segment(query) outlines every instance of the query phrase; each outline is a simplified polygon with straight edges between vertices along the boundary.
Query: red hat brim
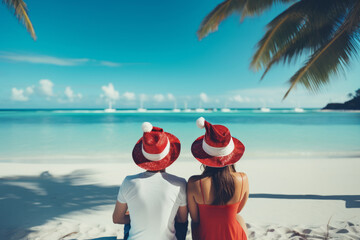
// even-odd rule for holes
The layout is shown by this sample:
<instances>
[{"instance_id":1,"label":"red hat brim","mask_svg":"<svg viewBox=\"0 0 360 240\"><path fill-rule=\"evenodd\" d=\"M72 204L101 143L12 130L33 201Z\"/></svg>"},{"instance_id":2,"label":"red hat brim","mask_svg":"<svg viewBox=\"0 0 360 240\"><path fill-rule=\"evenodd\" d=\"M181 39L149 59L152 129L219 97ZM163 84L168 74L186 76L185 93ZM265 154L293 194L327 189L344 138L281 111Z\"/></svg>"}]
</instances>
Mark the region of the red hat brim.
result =
<instances>
[{"instance_id":1,"label":"red hat brim","mask_svg":"<svg viewBox=\"0 0 360 240\"><path fill-rule=\"evenodd\" d=\"M139 139L134 147L132 154L133 159L136 164L140 167L146 170L153 171L159 171L164 169L171 165L179 156L181 148L181 145L179 139L175 136L169 133L165 132L169 140L170 144L170 150L168 154L162 159L157 161L153 161L146 159L142 152L142 138Z\"/></svg>"},{"instance_id":2,"label":"red hat brim","mask_svg":"<svg viewBox=\"0 0 360 240\"><path fill-rule=\"evenodd\" d=\"M220 157L211 156L204 151L202 147L202 143L204 138L204 135L196 139L193 143L191 147L191 150L193 155L198 161L207 166L212 167L218 167L218 168L233 164L240 160L240 159L244 153L245 149L245 147L241 141L233 137L232 137L234 144L234 150L228 155Z\"/></svg>"}]
</instances>

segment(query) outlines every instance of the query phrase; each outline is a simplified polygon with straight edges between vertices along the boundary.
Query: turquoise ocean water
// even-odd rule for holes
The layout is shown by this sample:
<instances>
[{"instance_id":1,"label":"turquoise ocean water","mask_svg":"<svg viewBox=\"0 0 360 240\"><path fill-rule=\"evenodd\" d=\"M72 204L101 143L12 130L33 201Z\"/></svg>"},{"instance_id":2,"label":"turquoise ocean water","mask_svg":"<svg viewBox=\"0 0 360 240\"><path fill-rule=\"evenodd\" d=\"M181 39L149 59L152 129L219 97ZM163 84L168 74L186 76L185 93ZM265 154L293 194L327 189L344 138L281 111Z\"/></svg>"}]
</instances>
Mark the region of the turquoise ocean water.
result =
<instances>
[{"instance_id":1,"label":"turquoise ocean water","mask_svg":"<svg viewBox=\"0 0 360 240\"><path fill-rule=\"evenodd\" d=\"M355 157L360 158L360 113L354 112L323 112L312 109L299 114L290 109L272 110L268 113L252 109L242 109L229 112L206 112L202 113L190 112L173 112L169 110L148 111L143 113L127 110L121 110L114 113L105 113L99 110L0 110L0 162L34 162L57 163L100 162L126 162L131 161L131 152L135 143L142 135L141 124L145 121L151 122L155 126L161 127L177 136L182 144L181 156L186 162L191 156L190 149L191 143L199 136L204 134L204 130L198 129L195 122L198 117L202 116L213 124L225 124L230 130L232 135L242 141L246 148L244 158L252 159L263 158L278 158Z\"/></svg>"}]
</instances>

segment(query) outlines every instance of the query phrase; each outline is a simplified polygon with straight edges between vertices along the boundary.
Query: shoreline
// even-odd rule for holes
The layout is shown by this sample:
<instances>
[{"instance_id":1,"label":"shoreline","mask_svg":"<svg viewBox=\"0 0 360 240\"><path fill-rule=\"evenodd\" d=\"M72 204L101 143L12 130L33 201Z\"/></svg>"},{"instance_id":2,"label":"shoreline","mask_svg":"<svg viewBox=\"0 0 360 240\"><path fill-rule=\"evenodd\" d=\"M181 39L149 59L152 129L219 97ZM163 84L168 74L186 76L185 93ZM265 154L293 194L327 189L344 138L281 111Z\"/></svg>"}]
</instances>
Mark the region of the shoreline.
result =
<instances>
[{"instance_id":1,"label":"shoreline","mask_svg":"<svg viewBox=\"0 0 360 240\"><path fill-rule=\"evenodd\" d=\"M101 153L96 155L92 154L63 155L65 154L42 156L37 155L31 156L5 156L0 157L0 164L4 163L25 164L91 164L126 164L131 161L132 157L129 153L125 154L117 153ZM360 159L360 151L350 151L336 152L321 152L317 151L307 152L296 151L282 152L277 152L257 151L256 153L250 154L246 154L246 158L240 161L255 161L267 159L267 161L286 160L293 161L301 160L305 161L315 159L321 161L325 159ZM195 160L189 151L185 153L181 153L180 161L187 163Z\"/></svg>"},{"instance_id":2,"label":"shoreline","mask_svg":"<svg viewBox=\"0 0 360 240\"><path fill-rule=\"evenodd\" d=\"M139 111L138 108L119 108L112 112L106 112L104 108L94 108L96 109L88 108L41 108L37 109L31 108L18 108L0 109L0 113L24 113L39 112L59 114L74 113L84 114L88 113L107 114L107 115L124 113L125 114L129 113L134 114L165 114L169 113L182 114L204 114L219 113L223 114L249 112L262 114L281 113L289 113L304 114L313 112L324 113L337 113L360 113L360 110L356 109L325 109L322 107L315 108L311 107L307 108L307 107L301 108L305 111L301 112L297 112L293 109L296 107L289 107L279 108L275 107L271 108L269 112L260 111L260 107L246 108L228 108L228 111L221 111L222 107L209 107L204 109L204 111L200 112L196 111L196 108L191 108L185 109L181 108L180 111L176 111L172 108L149 108L144 111Z\"/></svg>"},{"instance_id":3,"label":"shoreline","mask_svg":"<svg viewBox=\"0 0 360 240\"><path fill-rule=\"evenodd\" d=\"M114 237L109 239L122 239L122 226L112 223L111 216L120 184L125 176L138 173L143 171L131 162L104 164L100 163L82 164L77 163L69 164L13 163L0 163L0 187L1 191L0 204L0 239L58 239L68 234L64 239L100 239L106 237ZM249 239L298 239L303 235L308 239L317 239L328 232L331 239L359 239L355 237L360 235L360 189L358 188L360 163L360 158L334 159L306 159L286 159L240 160L236 165L238 171L246 172L249 178L250 186L250 197L241 214L249 227ZM200 165L196 160L176 162L168 168L167 172L186 178L200 173Z\"/></svg>"}]
</instances>

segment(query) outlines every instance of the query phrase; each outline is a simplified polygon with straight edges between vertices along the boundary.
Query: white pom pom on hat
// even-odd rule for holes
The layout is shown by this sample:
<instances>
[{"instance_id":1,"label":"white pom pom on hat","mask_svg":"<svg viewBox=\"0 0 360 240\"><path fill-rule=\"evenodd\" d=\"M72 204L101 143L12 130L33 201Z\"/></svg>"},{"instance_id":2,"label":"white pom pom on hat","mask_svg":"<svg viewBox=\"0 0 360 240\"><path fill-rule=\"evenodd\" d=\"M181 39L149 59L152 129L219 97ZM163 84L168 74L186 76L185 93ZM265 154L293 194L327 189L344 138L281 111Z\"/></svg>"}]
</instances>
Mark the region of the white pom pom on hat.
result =
<instances>
[{"instance_id":1,"label":"white pom pom on hat","mask_svg":"<svg viewBox=\"0 0 360 240\"><path fill-rule=\"evenodd\" d=\"M205 125L205 119L202 117L201 117L197 119L196 122L197 126L201 129L203 129Z\"/></svg>"},{"instance_id":2,"label":"white pom pom on hat","mask_svg":"<svg viewBox=\"0 0 360 240\"><path fill-rule=\"evenodd\" d=\"M147 122L145 122L142 124L142 128L143 132L151 132L153 127L151 123Z\"/></svg>"}]
</instances>

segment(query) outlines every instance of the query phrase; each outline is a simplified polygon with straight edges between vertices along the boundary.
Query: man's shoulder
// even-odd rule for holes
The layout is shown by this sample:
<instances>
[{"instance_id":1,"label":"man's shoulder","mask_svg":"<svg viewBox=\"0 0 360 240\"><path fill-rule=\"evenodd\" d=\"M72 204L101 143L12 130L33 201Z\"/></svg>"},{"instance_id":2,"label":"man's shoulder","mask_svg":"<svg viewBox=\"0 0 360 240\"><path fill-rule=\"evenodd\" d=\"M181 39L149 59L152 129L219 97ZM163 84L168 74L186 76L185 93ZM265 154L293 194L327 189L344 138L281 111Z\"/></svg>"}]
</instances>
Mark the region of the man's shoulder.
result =
<instances>
[{"instance_id":1,"label":"man's shoulder","mask_svg":"<svg viewBox=\"0 0 360 240\"><path fill-rule=\"evenodd\" d=\"M146 172L142 172L137 174L131 175L127 175L124 180L125 181L129 182L130 180L130 182L135 180L145 178L146 176Z\"/></svg>"},{"instance_id":2,"label":"man's shoulder","mask_svg":"<svg viewBox=\"0 0 360 240\"><path fill-rule=\"evenodd\" d=\"M172 182L174 183L178 183L180 185L186 185L186 181L185 178L180 177L169 173L164 173L163 175L167 180Z\"/></svg>"}]
</instances>

